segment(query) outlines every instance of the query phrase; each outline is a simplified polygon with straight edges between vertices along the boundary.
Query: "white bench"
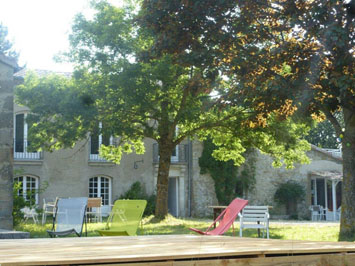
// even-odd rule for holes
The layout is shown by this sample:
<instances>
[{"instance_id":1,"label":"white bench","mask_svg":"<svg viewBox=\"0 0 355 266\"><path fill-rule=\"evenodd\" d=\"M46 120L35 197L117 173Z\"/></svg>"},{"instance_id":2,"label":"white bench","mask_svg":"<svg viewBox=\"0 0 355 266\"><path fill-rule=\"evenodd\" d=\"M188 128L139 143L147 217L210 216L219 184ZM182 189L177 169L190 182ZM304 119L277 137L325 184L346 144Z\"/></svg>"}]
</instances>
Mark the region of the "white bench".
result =
<instances>
[{"instance_id":1,"label":"white bench","mask_svg":"<svg viewBox=\"0 0 355 266\"><path fill-rule=\"evenodd\" d=\"M267 239L269 239L269 217L268 206L247 206L241 211L243 212L239 215L240 217L240 237L242 237L242 230L246 228L263 229L263 238L266 230Z\"/></svg>"}]
</instances>

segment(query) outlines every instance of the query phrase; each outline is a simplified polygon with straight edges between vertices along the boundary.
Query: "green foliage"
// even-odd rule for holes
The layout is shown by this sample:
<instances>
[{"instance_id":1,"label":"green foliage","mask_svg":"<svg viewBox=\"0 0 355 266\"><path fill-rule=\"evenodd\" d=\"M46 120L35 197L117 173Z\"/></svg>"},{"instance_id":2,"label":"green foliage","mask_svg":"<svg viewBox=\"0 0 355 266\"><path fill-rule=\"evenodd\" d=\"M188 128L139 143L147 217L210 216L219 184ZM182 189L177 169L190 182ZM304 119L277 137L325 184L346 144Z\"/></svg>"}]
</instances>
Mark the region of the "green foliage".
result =
<instances>
[{"instance_id":1,"label":"green foliage","mask_svg":"<svg viewBox=\"0 0 355 266\"><path fill-rule=\"evenodd\" d=\"M242 197L247 191L251 189L255 181L253 161L252 159L243 164L243 170L238 175L239 167L235 166L233 160L226 161L222 161L215 158L213 154L217 147L212 141L211 139L207 139L202 143L204 144L202 154L199 160L199 165L201 169L201 174L210 173L210 174L214 181L216 194L219 204L228 205L234 198L238 196Z\"/></svg>"},{"instance_id":2,"label":"green foliage","mask_svg":"<svg viewBox=\"0 0 355 266\"><path fill-rule=\"evenodd\" d=\"M295 181L290 180L282 184L281 183L275 193L274 197L275 201L282 204L286 204L291 201L297 201L302 199L305 195L305 191L303 186Z\"/></svg>"},{"instance_id":3,"label":"green foliage","mask_svg":"<svg viewBox=\"0 0 355 266\"><path fill-rule=\"evenodd\" d=\"M168 179L171 154L176 146L188 137L204 139L210 137L218 148L213 151L213 156L224 161L232 161L236 166L244 162L243 152L250 147L255 147L274 157L276 166L284 164L291 168L294 162L307 162L305 151L310 147L305 141L299 140L305 127L296 125L290 120L285 120L279 105L265 113L260 112L257 105L248 105L246 101L236 101L233 96L237 95L233 84L237 79L226 80L219 74L226 74L225 62L232 62L224 56L240 49L239 43L227 52L222 50L235 42L240 42L240 37L225 38L219 35L235 31L225 30L233 25L235 1L209 1L206 5L199 1L192 5L171 1L138 1L140 8L128 4L121 8L112 5L106 1L92 2L93 16L89 17L79 14L75 19L70 37L71 49L68 54L69 59L77 66L71 80L53 76L39 78L33 75L27 76L23 85L18 87L16 91L18 102L29 107L33 115L29 119L33 123L29 133L33 146L50 150L73 146L78 140L86 138L88 132L93 132L101 121L103 126L99 134L113 136L114 145L100 147L100 155L118 164L124 152L144 153L143 139L148 137L159 143L159 164L157 188L157 215L163 217L167 214L167 201L161 197L167 197L164 186ZM288 76L291 68L284 65L283 72Z\"/></svg>"},{"instance_id":4,"label":"green foliage","mask_svg":"<svg viewBox=\"0 0 355 266\"><path fill-rule=\"evenodd\" d=\"M284 222L279 222L273 221L269 227L271 239L298 240L321 241L328 241L337 242L339 233L339 225L334 225L334 223L322 223L322 226L318 223L295 223L293 222L289 224ZM142 220L143 224L143 229L140 234L149 235L166 235L189 234L193 234L189 228L207 228L211 223L210 221L193 219L181 219L168 215L166 219L158 221L154 217L150 216L146 217ZM28 222L26 223L21 223L15 227L15 230L30 232L30 238L49 238L48 233L45 231L51 229L51 224L48 223L44 225ZM105 221L101 223L88 223L88 237L95 237L99 236L97 230L105 229ZM253 229L247 229L243 231L243 236L257 238L257 230ZM239 229L239 223L235 222L234 226L237 233ZM225 234L228 236L233 236L232 228ZM355 239L348 238L348 241L354 241Z\"/></svg>"},{"instance_id":5,"label":"green foliage","mask_svg":"<svg viewBox=\"0 0 355 266\"><path fill-rule=\"evenodd\" d=\"M315 126L317 127L313 128L305 138L307 141L321 148L327 148L334 149L338 148L339 144L337 140L338 138L334 129L334 128L331 123L327 120L320 122Z\"/></svg>"},{"instance_id":6,"label":"green foliage","mask_svg":"<svg viewBox=\"0 0 355 266\"><path fill-rule=\"evenodd\" d=\"M17 61L19 54L12 48L13 44L7 39L8 31L7 27L0 23L0 55L1 53L5 55L16 59Z\"/></svg>"},{"instance_id":7,"label":"green foliage","mask_svg":"<svg viewBox=\"0 0 355 266\"><path fill-rule=\"evenodd\" d=\"M295 215L296 211L297 203L300 200L304 199L305 195L305 191L304 187L300 184L292 180L287 181L287 182L280 184L276 191L274 196L274 200L278 203L286 205L286 209L288 214L293 215L293 217L297 217Z\"/></svg>"},{"instance_id":8,"label":"green foliage","mask_svg":"<svg viewBox=\"0 0 355 266\"><path fill-rule=\"evenodd\" d=\"M13 185L13 212L12 210L13 222L14 226L18 225L23 219L24 217L23 213L21 211L22 208L27 207L34 208L36 207L35 198L35 194L39 194L45 191L49 185L47 181L44 181L37 190L33 191L27 191L26 194L27 201L24 197L24 196L19 194L19 191L22 190L22 182L14 182ZM14 171L14 175L19 176L23 173L23 169L19 170L15 169ZM41 213L43 211L38 209L37 208L37 213Z\"/></svg>"},{"instance_id":9,"label":"green foliage","mask_svg":"<svg viewBox=\"0 0 355 266\"><path fill-rule=\"evenodd\" d=\"M145 210L143 216L148 216L154 214L155 210L155 203L156 197L154 194L150 195L151 196L147 195L141 183L137 181L138 182L133 183L130 189L120 196L120 199L143 199L147 200L147 205Z\"/></svg>"},{"instance_id":10,"label":"green foliage","mask_svg":"<svg viewBox=\"0 0 355 266\"><path fill-rule=\"evenodd\" d=\"M216 194L219 204L227 205L237 196L235 191L237 182L237 176L238 168L234 165L232 161L223 161L217 160L211 155L216 148L216 144L215 146L210 139L203 142L204 146L202 154L199 159L199 163L201 170L201 174L210 173L214 181L215 185L215 190Z\"/></svg>"},{"instance_id":11,"label":"green foliage","mask_svg":"<svg viewBox=\"0 0 355 266\"><path fill-rule=\"evenodd\" d=\"M256 160L255 151L254 149L250 149L246 151L246 155L245 156L247 159L244 164L243 164L239 175L238 173L237 179L236 192L238 196L242 196L246 197L247 196L249 191L253 189L256 182L255 175L255 166Z\"/></svg>"},{"instance_id":12,"label":"green foliage","mask_svg":"<svg viewBox=\"0 0 355 266\"><path fill-rule=\"evenodd\" d=\"M339 143L340 145L341 140L340 136L337 136L337 134L333 126L329 120L324 120L324 121L317 123L315 127L311 129L309 133L305 138L307 141L319 147L324 148L336 149L339 148ZM340 125L344 128L344 122L342 113L338 113L334 115L337 120L338 120Z\"/></svg>"},{"instance_id":13,"label":"green foliage","mask_svg":"<svg viewBox=\"0 0 355 266\"><path fill-rule=\"evenodd\" d=\"M22 183L20 182L16 182L18 183L14 183L13 188L13 212L12 210L13 222L14 226L18 225L21 221L23 218L23 214L21 211L21 209L27 206L28 207L30 207L30 202L25 202L27 201L23 197L18 194L20 189L22 188Z\"/></svg>"}]
</instances>

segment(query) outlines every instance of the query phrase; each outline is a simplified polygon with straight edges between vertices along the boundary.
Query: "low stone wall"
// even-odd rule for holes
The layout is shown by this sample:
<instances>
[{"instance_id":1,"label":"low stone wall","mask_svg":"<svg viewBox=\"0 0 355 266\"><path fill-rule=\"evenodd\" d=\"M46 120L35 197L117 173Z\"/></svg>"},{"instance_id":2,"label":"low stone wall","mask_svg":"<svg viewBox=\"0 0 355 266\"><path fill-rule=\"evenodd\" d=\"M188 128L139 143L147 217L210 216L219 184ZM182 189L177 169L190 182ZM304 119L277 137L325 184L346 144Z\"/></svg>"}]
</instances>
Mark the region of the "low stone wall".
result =
<instances>
[{"instance_id":1,"label":"low stone wall","mask_svg":"<svg viewBox=\"0 0 355 266\"><path fill-rule=\"evenodd\" d=\"M16 231L4 230L0 229L0 239L19 239L30 238L30 233L28 232Z\"/></svg>"}]
</instances>

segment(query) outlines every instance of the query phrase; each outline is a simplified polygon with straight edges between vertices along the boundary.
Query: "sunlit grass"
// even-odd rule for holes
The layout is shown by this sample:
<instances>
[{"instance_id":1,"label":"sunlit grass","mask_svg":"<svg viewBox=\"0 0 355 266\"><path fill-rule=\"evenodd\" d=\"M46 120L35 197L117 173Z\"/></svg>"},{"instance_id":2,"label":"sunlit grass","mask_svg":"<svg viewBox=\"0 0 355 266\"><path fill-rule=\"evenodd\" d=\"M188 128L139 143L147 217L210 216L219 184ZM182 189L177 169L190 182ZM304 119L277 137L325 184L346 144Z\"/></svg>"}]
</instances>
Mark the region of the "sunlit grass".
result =
<instances>
[{"instance_id":1,"label":"sunlit grass","mask_svg":"<svg viewBox=\"0 0 355 266\"><path fill-rule=\"evenodd\" d=\"M270 238L274 239L301 240L324 241L338 241L339 228L339 224L331 223L314 223L310 222L296 223L287 223L272 221L270 223ZM161 221L156 220L153 216L147 217L142 220L142 225L138 231L138 235L155 235L178 234L196 234L188 229L191 227L202 230L206 230L211 223L211 220L206 219L176 218L169 215L167 218ZM41 238L48 237L46 230L50 230L52 227L51 221L48 221L44 226L34 224L30 221L19 225L14 229L21 231L25 231L30 232L31 238ZM96 231L105 228L105 222L100 223L87 223L88 232L88 236L100 236ZM243 230L243 237L258 237L257 230L253 229ZM234 222L235 231L235 235L239 237L239 222ZM232 228L224 235L233 236Z\"/></svg>"}]
</instances>

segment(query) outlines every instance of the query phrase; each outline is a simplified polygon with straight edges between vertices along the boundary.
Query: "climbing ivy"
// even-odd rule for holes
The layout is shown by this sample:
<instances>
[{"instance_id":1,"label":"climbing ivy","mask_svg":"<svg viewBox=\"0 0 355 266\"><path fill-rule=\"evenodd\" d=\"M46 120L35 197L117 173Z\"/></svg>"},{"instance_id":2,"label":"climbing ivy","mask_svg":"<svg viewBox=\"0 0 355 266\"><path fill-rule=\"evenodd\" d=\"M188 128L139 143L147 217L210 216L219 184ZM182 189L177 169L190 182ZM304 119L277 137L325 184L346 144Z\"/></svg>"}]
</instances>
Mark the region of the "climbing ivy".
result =
<instances>
[{"instance_id":1,"label":"climbing ivy","mask_svg":"<svg viewBox=\"0 0 355 266\"><path fill-rule=\"evenodd\" d=\"M288 181L280 184L276 191L274 196L274 200L278 203L283 204L286 206L286 213L293 216L293 218L297 218L297 202L305 198L305 190L303 186L299 183L296 182L292 180Z\"/></svg>"},{"instance_id":2,"label":"climbing ivy","mask_svg":"<svg viewBox=\"0 0 355 266\"><path fill-rule=\"evenodd\" d=\"M238 196L242 196L246 198L248 198L248 192L252 190L253 189L256 182L255 177L256 150L254 149L247 149L244 155L246 159L245 163L240 167L240 172L237 176L237 182L236 191Z\"/></svg>"},{"instance_id":3,"label":"climbing ivy","mask_svg":"<svg viewBox=\"0 0 355 266\"><path fill-rule=\"evenodd\" d=\"M250 190L255 182L254 174L255 170L254 163L255 165L255 160L249 160L245 163L240 168L234 165L233 161L222 161L215 159L212 155L213 151L217 148L210 139L203 141L204 146L201 157L199 159L200 173L203 174L209 173L214 181L215 185L215 190L216 194L219 204L227 205L236 197L240 197L245 196L248 190ZM246 153L251 154L251 151L247 151Z\"/></svg>"}]
</instances>

